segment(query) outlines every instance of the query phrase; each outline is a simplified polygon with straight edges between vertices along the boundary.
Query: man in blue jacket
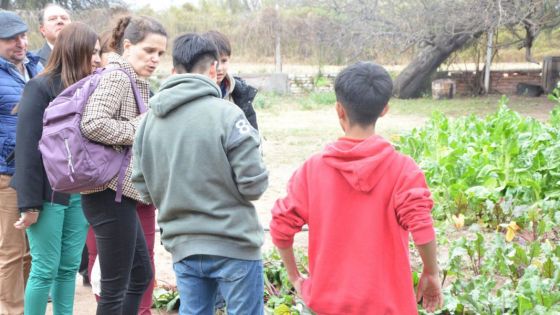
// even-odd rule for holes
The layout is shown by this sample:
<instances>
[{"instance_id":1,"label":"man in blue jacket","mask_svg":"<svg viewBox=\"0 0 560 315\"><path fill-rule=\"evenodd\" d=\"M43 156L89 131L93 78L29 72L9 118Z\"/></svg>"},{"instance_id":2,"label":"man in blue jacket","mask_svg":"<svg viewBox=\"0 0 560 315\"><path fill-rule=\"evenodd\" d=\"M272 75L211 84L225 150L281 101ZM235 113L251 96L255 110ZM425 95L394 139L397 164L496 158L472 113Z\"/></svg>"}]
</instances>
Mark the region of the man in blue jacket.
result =
<instances>
[{"instance_id":1,"label":"man in blue jacket","mask_svg":"<svg viewBox=\"0 0 560 315\"><path fill-rule=\"evenodd\" d=\"M24 21L15 13L7 11L0 11L0 314L23 314L23 300L25 279L29 270L30 258L24 230L15 229L13 225L19 218L16 193L9 185L15 167L13 156L16 141L15 137L16 131L17 115L12 112L20 98L27 81L42 71L42 67L39 63L39 58L27 51L27 38L26 33L28 28Z\"/></svg>"}]
</instances>

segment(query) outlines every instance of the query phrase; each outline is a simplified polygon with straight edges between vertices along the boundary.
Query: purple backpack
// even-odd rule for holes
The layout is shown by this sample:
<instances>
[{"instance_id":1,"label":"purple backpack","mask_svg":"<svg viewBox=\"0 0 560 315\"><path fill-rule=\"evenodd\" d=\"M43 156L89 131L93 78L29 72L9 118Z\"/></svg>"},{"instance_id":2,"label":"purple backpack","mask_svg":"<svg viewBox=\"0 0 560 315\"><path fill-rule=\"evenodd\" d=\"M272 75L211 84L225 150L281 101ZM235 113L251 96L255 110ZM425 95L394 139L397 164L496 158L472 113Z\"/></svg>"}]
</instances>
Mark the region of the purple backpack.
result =
<instances>
[{"instance_id":1,"label":"purple backpack","mask_svg":"<svg viewBox=\"0 0 560 315\"><path fill-rule=\"evenodd\" d=\"M127 71L118 68L98 69L92 74L75 83L67 88L52 101L45 110L43 118L43 132L39 144L44 166L48 179L53 191L65 193L77 193L93 189L102 186L107 183L118 174L118 181L115 201L120 202L122 198L122 188L126 171L130 163L131 155L130 148L119 151L113 147L92 141L83 136L80 127L83 110L90 96L98 85L103 75L113 71L122 71L129 77L139 111L144 114L146 108L134 80Z\"/></svg>"}]
</instances>

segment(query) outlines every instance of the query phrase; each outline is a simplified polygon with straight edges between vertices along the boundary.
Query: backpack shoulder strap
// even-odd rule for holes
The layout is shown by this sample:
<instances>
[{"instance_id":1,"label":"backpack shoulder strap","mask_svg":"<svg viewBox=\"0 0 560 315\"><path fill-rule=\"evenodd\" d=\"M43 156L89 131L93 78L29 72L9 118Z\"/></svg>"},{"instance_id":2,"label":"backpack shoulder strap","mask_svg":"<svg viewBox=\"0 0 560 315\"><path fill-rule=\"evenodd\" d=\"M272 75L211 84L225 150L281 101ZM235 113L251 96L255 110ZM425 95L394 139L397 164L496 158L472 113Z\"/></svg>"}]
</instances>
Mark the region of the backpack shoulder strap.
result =
<instances>
[{"instance_id":1,"label":"backpack shoulder strap","mask_svg":"<svg viewBox=\"0 0 560 315\"><path fill-rule=\"evenodd\" d=\"M120 203L122 200L124 179L127 169L130 163L131 157L131 152L130 148L126 148L118 175L116 195L115 201ZM105 69L97 69L96 72L99 73L106 73L114 71L120 71L126 74L130 80L134 95L135 100L138 107L139 112L143 114L147 110L144 102L141 96L137 85L134 79L125 69L119 68L107 68Z\"/></svg>"},{"instance_id":2,"label":"backpack shoulder strap","mask_svg":"<svg viewBox=\"0 0 560 315\"><path fill-rule=\"evenodd\" d=\"M96 72L101 72L106 73L116 71L120 71L126 74L130 80L133 91L134 96L138 109L140 113L143 113L147 111L147 109L143 100L140 94L139 89L137 85L135 80L128 71L122 68L106 68L104 69L97 69Z\"/></svg>"}]
</instances>

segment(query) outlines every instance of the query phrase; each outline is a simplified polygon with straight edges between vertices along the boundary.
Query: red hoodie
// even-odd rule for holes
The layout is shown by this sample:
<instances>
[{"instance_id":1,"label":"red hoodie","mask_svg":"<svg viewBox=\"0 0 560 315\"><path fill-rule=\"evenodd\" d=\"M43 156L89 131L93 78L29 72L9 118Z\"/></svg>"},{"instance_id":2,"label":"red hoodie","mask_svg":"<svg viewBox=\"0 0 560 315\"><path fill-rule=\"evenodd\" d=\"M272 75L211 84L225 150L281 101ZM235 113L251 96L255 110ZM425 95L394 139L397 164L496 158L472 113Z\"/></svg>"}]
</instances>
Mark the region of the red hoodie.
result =
<instances>
[{"instance_id":1,"label":"red hoodie","mask_svg":"<svg viewBox=\"0 0 560 315\"><path fill-rule=\"evenodd\" d=\"M385 140L377 135L363 140L341 139L325 148L324 152L311 157L293 175L288 185L288 194L286 198L278 200L272 210L273 216L270 226L273 243L280 248L286 248L292 245L294 236L306 223L309 228L309 278L303 283L303 299L312 310L319 314L365 315L370 314L417 314L409 257L409 232L417 245L427 244L435 238L431 213L433 202L423 174L412 159L399 153Z\"/></svg>"}]
</instances>

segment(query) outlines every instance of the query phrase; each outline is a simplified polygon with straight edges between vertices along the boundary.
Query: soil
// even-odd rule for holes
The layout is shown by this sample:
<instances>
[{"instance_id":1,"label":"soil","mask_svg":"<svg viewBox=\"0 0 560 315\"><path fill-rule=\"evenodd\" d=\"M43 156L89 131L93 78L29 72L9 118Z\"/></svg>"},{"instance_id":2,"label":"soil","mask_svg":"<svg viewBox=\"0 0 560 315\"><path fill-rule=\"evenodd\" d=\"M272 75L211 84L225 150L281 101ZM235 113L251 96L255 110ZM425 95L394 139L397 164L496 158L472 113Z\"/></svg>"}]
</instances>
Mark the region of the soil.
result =
<instances>
[{"instance_id":1,"label":"soil","mask_svg":"<svg viewBox=\"0 0 560 315\"><path fill-rule=\"evenodd\" d=\"M270 110L258 111L260 129L265 141L263 148L265 161L270 172L269 181L270 185L267 191L260 200L255 203L261 222L266 229L271 218L270 209L277 198L284 196L285 192L285 187L293 171L310 155L321 150L324 145L342 135L335 112L333 107L310 111L300 110ZM389 114L378 121L377 132L388 139L397 134L423 125L427 119L427 116ZM517 109L516 103L532 105L519 110L524 115L531 116L541 120L546 120L553 104L545 98L526 98L515 97L510 104L513 108ZM175 284L170 255L164 250L159 241L159 234L156 234L156 278L157 284ZM95 315L96 303L90 288L83 286L81 277L77 275L74 314L79 315ZM304 231L296 236L296 246L306 247L307 236ZM269 250L273 247L267 232L263 251ZM153 309L153 314L177 314ZM47 314L53 314L50 303Z\"/></svg>"}]
</instances>

